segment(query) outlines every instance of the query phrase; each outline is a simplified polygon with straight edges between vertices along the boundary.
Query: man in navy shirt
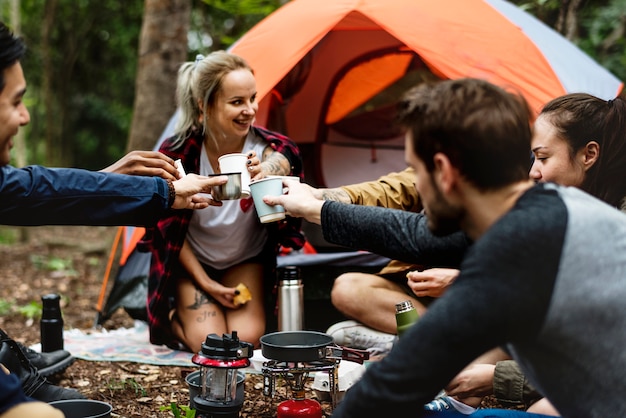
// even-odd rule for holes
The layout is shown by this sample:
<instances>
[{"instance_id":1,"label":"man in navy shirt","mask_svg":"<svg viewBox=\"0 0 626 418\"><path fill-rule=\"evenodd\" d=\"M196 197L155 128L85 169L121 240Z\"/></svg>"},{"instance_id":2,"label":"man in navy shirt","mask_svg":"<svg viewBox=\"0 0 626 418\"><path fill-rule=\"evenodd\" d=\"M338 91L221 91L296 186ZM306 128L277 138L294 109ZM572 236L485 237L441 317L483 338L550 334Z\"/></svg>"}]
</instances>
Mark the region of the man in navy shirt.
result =
<instances>
[{"instance_id":1,"label":"man in navy shirt","mask_svg":"<svg viewBox=\"0 0 626 418\"><path fill-rule=\"evenodd\" d=\"M460 259L460 273L455 282L399 340L385 359L373 364L349 391L333 414L333 418L383 416L391 409L413 416L464 416L448 412L427 412L422 409L466 364L493 347L506 346L532 384L551 401L562 417L593 417L626 416L626 379L626 303L626 214L576 188L547 183L535 184L528 177L528 155L531 140L530 113L524 99L477 78L424 83L409 92L401 103L401 120L406 129L405 155L407 163L416 170L416 186L425 208L425 214L316 200L307 185L287 181L288 195L264 198L266 204L283 204L288 214L321 224L325 240L338 244L370 251L407 262L455 265ZM533 415L521 411L478 411L471 416ZM613 105L626 106L619 97Z\"/></svg>"}]
</instances>

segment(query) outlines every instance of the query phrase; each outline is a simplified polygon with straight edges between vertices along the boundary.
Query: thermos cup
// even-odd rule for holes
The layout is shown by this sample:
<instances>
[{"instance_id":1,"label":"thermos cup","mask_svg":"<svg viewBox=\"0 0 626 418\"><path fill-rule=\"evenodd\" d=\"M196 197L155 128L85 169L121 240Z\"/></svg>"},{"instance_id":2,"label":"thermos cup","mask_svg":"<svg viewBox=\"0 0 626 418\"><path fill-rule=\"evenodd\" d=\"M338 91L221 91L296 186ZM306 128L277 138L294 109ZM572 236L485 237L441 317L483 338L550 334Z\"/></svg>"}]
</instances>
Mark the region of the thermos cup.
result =
<instances>
[{"instance_id":1,"label":"thermos cup","mask_svg":"<svg viewBox=\"0 0 626 418\"><path fill-rule=\"evenodd\" d=\"M397 334L399 339L413 323L417 321L419 317L417 312L413 306L411 301L407 300L396 304L396 312Z\"/></svg>"},{"instance_id":2,"label":"thermos cup","mask_svg":"<svg viewBox=\"0 0 626 418\"><path fill-rule=\"evenodd\" d=\"M298 267L294 266L288 266L278 269L279 284L278 289L278 331L299 331L304 329L304 310L303 285Z\"/></svg>"}]
</instances>

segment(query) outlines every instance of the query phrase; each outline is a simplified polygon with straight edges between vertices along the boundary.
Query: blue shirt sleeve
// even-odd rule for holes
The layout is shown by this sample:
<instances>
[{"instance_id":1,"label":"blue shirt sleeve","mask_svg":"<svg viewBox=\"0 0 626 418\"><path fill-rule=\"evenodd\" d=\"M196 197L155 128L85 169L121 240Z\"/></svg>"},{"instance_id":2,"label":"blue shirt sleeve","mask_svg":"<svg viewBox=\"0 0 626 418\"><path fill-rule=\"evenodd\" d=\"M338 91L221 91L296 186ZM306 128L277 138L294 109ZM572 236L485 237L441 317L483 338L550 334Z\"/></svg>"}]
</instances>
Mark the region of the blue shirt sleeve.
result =
<instances>
[{"instance_id":1,"label":"blue shirt sleeve","mask_svg":"<svg viewBox=\"0 0 626 418\"><path fill-rule=\"evenodd\" d=\"M11 408L17 405L25 402L32 401L32 399L26 396L23 391L20 380L16 375L10 374L6 374L0 370L0 414L2 414Z\"/></svg>"},{"instance_id":2,"label":"blue shirt sleeve","mask_svg":"<svg viewBox=\"0 0 626 418\"><path fill-rule=\"evenodd\" d=\"M0 167L0 224L31 226L40 225L79 225L112 226L119 225L152 226L168 209L168 192L166 180L156 177L134 176L67 168L47 168L39 166L31 166L19 169L11 166Z\"/></svg>"}]
</instances>

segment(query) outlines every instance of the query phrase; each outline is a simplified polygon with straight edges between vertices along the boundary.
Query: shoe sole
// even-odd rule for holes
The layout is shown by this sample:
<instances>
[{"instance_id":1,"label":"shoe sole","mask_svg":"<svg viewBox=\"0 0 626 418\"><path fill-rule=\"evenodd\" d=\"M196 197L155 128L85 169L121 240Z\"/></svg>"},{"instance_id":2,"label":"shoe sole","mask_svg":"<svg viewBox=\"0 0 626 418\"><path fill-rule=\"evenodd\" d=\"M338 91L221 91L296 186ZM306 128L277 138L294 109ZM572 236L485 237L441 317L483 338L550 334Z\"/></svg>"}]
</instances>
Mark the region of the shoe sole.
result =
<instances>
[{"instance_id":1,"label":"shoe sole","mask_svg":"<svg viewBox=\"0 0 626 418\"><path fill-rule=\"evenodd\" d=\"M61 372L68 368L72 364L75 362L76 358L71 356L66 358L61 361L42 369L37 369L41 376L48 377Z\"/></svg>"}]
</instances>

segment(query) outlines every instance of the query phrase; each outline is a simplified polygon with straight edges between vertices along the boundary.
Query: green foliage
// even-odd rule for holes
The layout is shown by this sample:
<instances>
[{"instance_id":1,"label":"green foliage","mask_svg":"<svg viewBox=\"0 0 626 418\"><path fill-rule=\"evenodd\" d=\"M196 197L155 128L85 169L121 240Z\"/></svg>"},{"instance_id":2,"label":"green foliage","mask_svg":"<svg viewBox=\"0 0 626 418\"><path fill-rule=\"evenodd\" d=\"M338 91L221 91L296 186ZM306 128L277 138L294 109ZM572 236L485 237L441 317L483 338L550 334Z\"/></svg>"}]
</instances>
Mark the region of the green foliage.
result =
<instances>
[{"instance_id":1,"label":"green foliage","mask_svg":"<svg viewBox=\"0 0 626 418\"><path fill-rule=\"evenodd\" d=\"M12 228L0 227L0 244L12 244L16 242L17 238L16 230Z\"/></svg>"},{"instance_id":2,"label":"green foliage","mask_svg":"<svg viewBox=\"0 0 626 418\"><path fill-rule=\"evenodd\" d=\"M194 418L196 414L196 410L189 407L185 405L178 405L173 402L167 406L162 406L159 408L161 412L166 411L171 411L175 418L182 418L180 417L189 418ZM183 412L186 415L182 415Z\"/></svg>"},{"instance_id":3,"label":"green foliage","mask_svg":"<svg viewBox=\"0 0 626 418\"><path fill-rule=\"evenodd\" d=\"M147 395L145 388L133 378L128 379L112 379L107 381L106 387L111 391L119 391L132 390L136 395L143 396Z\"/></svg>"},{"instance_id":4,"label":"green foliage","mask_svg":"<svg viewBox=\"0 0 626 418\"><path fill-rule=\"evenodd\" d=\"M120 2L116 0L101 0L97 2L83 0L58 2L55 11L48 11L39 0L22 0L22 33L29 49L22 63L29 86L27 98L34 103L29 107L32 121L28 135L29 163L75 166L93 169L100 169L124 155L134 102L134 87L138 55L138 47L143 11L143 2ZM43 23L47 17L53 19L49 48L52 70L50 81L54 99L51 108L46 108L42 88L44 82ZM46 153L43 140L48 133L53 135L52 141L58 148L58 161L44 161ZM56 125L51 128L48 122L51 116Z\"/></svg>"},{"instance_id":5,"label":"green foliage","mask_svg":"<svg viewBox=\"0 0 626 418\"><path fill-rule=\"evenodd\" d=\"M15 301L10 301L3 298L0 298L0 316L4 316L7 315L12 312L15 305Z\"/></svg>"},{"instance_id":6,"label":"green foliage","mask_svg":"<svg viewBox=\"0 0 626 418\"><path fill-rule=\"evenodd\" d=\"M512 0L512 3L514 3L522 9L538 18L550 26L554 28L554 22L556 22L561 4L560 0L536 0L532 1L526 0Z\"/></svg>"},{"instance_id":7,"label":"green foliage","mask_svg":"<svg viewBox=\"0 0 626 418\"><path fill-rule=\"evenodd\" d=\"M30 257L30 260L34 267L39 270L54 271L63 271L65 275L77 276L78 273L74 270L73 265L73 261L70 259L64 259L57 257L52 257L48 258L44 256L36 254L32 254Z\"/></svg>"},{"instance_id":8,"label":"green foliage","mask_svg":"<svg viewBox=\"0 0 626 418\"><path fill-rule=\"evenodd\" d=\"M623 30L626 20L626 0L598 0L593 2L583 2L577 15L578 21L578 36L573 42L591 57L621 80L626 80L626 41L623 33L611 39L614 31L619 29L620 22ZM550 27L555 28L563 2L559 0L512 0L512 2L541 20Z\"/></svg>"},{"instance_id":9,"label":"green foliage","mask_svg":"<svg viewBox=\"0 0 626 418\"><path fill-rule=\"evenodd\" d=\"M25 128L28 163L58 166L73 166L91 169L101 169L122 156L125 152L133 110L139 39L144 6L142 1L121 2L117 0L90 1L86 0L58 1L54 10L49 10L50 3L43 3L39 0L21 0L21 32L29 49L22 63L29 86L26 98L31 114L31 124ZM226 49L247 30L281 4L280 0L244 0L238 1L220 0L195 3L190 41L190 58L199 52L206 53L216 49ZM48 107L44 95L44 42L43 29L47 18L51 20L50 46L52 103ZM9 21L8 2L0 3L3 21ZM47 134L51 139L53 161L46 157L51 154L45 141Z\"/></svg>"},{"instance_id":10,"label":"green foliage","mask_svg":"<svg viewBox=\"0 0 626 418\"><path fill-rule=\"evenodd\" d=\"M25 130L28 163L74 166L100 170L122 156L125 151L133 110L139 39L144 5L142 1L101 0L97 1L81 0L46 2L39 0L21 0L21 33L28 47L27 55L22 62L28 83L28 92L25 98L31 115L31 123ZM286 0L204 0L194 3L188 42L190 60L197 54L228 48L255 24L282 5ZM626 81L626 48L623 34L608 45L607 39L623 21L626 8L626 0L598 0L583 2L579 14L579 38L575 41L582 49L621 79ZM535 16L555 28L562 0L511 0ZM49 78L52 93L49 105L44 99L44 45L43 29L47 18L51 25L49 50L51 63ZM0 16L5 23L10 21L9 2L0 2ZM45 141L47 134L56 153L54 161L45 160L50 150ZM49 11L49 5L55 3L57 8Z\"/></svg>"},{"instance_id":11,"label":"green foliage","mask_svg":"<svg viewBox=\"0 0 626 418\"><path fill-rule=\"evenodd\" d=\"M18 312L25 317L29 319L38 319L41 317L42 309L42 303L34 302L36 301L32 301L25 305L18 308Z\"/></svg>"},{"instance_id":12,"label":"green foliage","mask_svg":"<svg viewBox=\"0 0 626 418\"><path fill-rule=\"evenodd\" d=\"M41 317L42 307L42 303L34 301L32 301L22 306L17 306L15 302L16 301L4 299L0 299L0 316L4 316L16 312L20 314L28 319L38 319Z\"/></svg>"},{"instance_id":13,"label":"green foliage","mask_svg":"<svg viewBox=\"0 0 626 418\"><path fill-rule=\"evenodd\" d=\"M195 56L196 53L206 53L217 50L226 50L238 39L258 22L281 6L281 0L242 0L238 1L226 0L203 0L204 4L199 6L192 14L192 33L190 37L190 56Z\"/></svg>"},{"instance_id":14,"label":"green foliage","mask_svg":"<svg viewBox=\"0 0 626 418\"><path fill-rule=\"evenodd\" d=\"M87 260L88 265L94 267L99 265L100 263L100 259L96 257L89 257Z\"/></svg>"},{"instance_id":15,"label":"green foliage","mask_svg":"<svg viewBox=\"0 0 626 418\"><path fill-rule=\"evenodd\" d=\"M623 30L626 29L626 0L610 0L605 7L591 8L586 9L581 16L581 27L583 35L579 41L579 46L615 75L621 80L626 80L626 41ZM613 32L618 28L617 22L621 22L622 28L622 34Z\"/></svg>"}]
</instances>

